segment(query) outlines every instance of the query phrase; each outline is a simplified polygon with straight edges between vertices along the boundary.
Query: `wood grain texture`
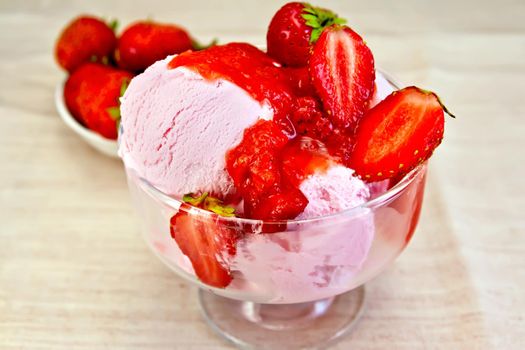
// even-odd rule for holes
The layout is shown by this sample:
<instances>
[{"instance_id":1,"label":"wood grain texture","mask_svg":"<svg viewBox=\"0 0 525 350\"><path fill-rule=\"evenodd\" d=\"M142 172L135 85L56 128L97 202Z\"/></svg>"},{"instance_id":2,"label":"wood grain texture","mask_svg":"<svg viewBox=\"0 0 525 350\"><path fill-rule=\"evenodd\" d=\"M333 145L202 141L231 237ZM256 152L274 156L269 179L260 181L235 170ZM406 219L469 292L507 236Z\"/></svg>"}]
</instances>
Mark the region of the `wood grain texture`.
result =
<instances>
[{"instance_id":1,"label":"wood grain texture","mask_svg":"<svg viewBox=\"0 0 525 350\"><path fill-rule=\"evenodd\" d=\"M0 290L0 349L232 349L208 328L199 313L195 290L163 266L147 249L138 232L138 224L131 210L122 164L97 153L75 136L60 120L53 106L53 88L64 77L53 61L52 48L59 29L73 16L81 12L120 17L123 24L147 16L183 24L201 39L265 41L265 26L281 1L183 1L148 0L132 6L130 1L0 1ZM422 219L412 244L394 265L368 285L369 296L366 314L353 333L334 349L525 349L525 212L525 120L525 1L372 1L322 1L348 18L351 25L365 37L375 54L377 64L401 80L436 90L459 118L447 121L445 141L432 161Z\"/></svg>"}]
</instances>

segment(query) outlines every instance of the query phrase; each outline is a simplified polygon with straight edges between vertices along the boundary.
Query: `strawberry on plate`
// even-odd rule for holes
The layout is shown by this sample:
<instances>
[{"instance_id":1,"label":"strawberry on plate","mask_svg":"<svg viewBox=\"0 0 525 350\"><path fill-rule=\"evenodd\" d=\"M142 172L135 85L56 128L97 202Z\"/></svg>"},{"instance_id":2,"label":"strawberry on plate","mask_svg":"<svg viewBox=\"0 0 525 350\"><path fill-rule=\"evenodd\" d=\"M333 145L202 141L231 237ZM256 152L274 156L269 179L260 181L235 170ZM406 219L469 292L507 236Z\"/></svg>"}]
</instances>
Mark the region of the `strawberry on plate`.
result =
<instances>
[{"instance_id":1,"label":"strawberry on plate","mask_svg":"<svg viewBox=\"0 0 525 350\"><path fill-rule=\"evenodd\" d=\"M90 129L109 139L117 139L117 128L120 117L119 104L119 99L133 76L131 73L100 64L94 63L87 63L72 73L66 82L64 89L64 98L68 108L75 118Z\"/></svg>"},{"instance_id":2,"label":"strawberry on plate","mask_svg":"<svg viewBox=\"0 0 525 350\"><path fill-rule=\"evenodd\" d=\"M324 110L329 115L334 126L352 131L354 130L367 108L369 100L373 95L375 78L374 59L371 51L360 36L351 29L345 26L334 25L325 29L315 45L309 63L310 72L314 86L323 104Z\"/></svg>"},{"instance_id":3,"label":"strawberry on plate","mask_svg":"<svg viewBox=\"0 0 525 350\"><path fill-rule=\"evenodd\" d=\"M331 11L322 8L314 7L307 3L296 2L292 2L285 5L276 12L270 23L267 34L267 44L268 54L286 66L297 67L306 66L310 55L311 48L325 28L334 24L344 24L346 21Z\"/></svg>"},{"instance_id":4,"label":"strawberry on plate","mask_svg":"<svg viewBox=\"0 0 525 350\"><path fill-rule=\"evenodd\" d=\"M127 27L119 38L115 58L120 68L136 72L142 71L155 62L169 55L176 54L192 49L192 40L186 30L178 26L171 24L164 24L151 21L139 21Z\"/></svg>"},{"instance_id":5,"label":"strawberry on plate","mask_svg":"<svg viewBox=\"0 0 525 350\"><path fill-rule=\"evenodd\" d=\"M354 147L347 165L356 171L364 180L373 182L389 178L398 178L428 159L432 154L434 150L442 141L444 129L444 112L450 114L435 94L412 86L394 92L376 106L368 111L361 121L356 133Z\"/></svg>"},{"instance_id":6,"label":"strawberry on plate","mask_svg":"<svg viewBox=\"0 0 525 350\"><path fill-rule=\"evenodd\" d=\"M236 255L236 243L238 239L239 230L221 220L221 216L234 216L234 208L225 205L217 199L210 197L205 193L196 197L190 194L184 196L185 201L179 210L170 220L170 230L172 238L176 241L180 249L190 260L197 276L202 282L215 287L222 288L228 286L232 279L231 274L227 267L225 259L228 255ZM204 213L191 206L211 211L211 213Z\"/></svg>"},{"instance_id":7,"label":"strawberry on plate","mask_svg":"<svg viewBox=\"0 0 525 350\"><path fill-rule=\"evenodd\" d=\"M55 48L55 56L59 65L70 73L86 62L107 62L111 57L116 46L117 40L113 28L101 20L97 18L89 16L80 16L67 25L57 41Z\"/></svg>"}]
</instances>

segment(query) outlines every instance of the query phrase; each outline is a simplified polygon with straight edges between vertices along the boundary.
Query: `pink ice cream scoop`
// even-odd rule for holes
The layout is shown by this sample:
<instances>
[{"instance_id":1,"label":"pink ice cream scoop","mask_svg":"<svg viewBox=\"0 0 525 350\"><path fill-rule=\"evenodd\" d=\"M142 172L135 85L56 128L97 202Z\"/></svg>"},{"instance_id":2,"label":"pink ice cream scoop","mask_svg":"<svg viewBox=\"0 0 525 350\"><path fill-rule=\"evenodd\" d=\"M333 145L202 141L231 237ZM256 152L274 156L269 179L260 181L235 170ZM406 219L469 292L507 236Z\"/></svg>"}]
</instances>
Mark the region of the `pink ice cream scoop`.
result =
<instances>
[{"instance_id":1,"label":"pink ice cream scoop","mask_svg":"<svg viewBox=\"0 0 525 350\"><path fill-rule=\"evenodd\" d=\"M230 267L235 277L231 288L246 289L259 296L266 302L283 302L305 298L323 298L327 292L337 294L345 290L368 256L374 237L374 219L369 210L358 208L362 214L353 219L351 226L337 223L345 215L333 219L333 223L328 225L307 221L295 225L296 233L289 232L269 234L258 234L249 236L238 245L237 254L231 259ZM296 219L300 220L313 219L359 206L367 201L370 195L367 185L353 174L353 170L334 163L326 169L317 171L306 178L300 185L300 189L310 202L303 212Z\"/></svg>"},{"instance_id":2,"label":"pink ice cream scoop","mask_svg":"<svg viewBox=\"0 0 525 350\"><path fill-rule=\"evenodd\" d=\"M174 69L168 69L171 56L164 60L156 62L143 73L133 79L121 101L122 129L119 152L127 167L132 168L141 176L163 192L177 196L190 192L205 191L215 193L228 194L234 190L232 181L225 169L225 153L241 141L244 129L252 125L259 119L272 119L273 113L270 107L255 100L245 91L229 81L222 79L210 81L191 70L181 67Z\"/></svg>"}]
</instances>

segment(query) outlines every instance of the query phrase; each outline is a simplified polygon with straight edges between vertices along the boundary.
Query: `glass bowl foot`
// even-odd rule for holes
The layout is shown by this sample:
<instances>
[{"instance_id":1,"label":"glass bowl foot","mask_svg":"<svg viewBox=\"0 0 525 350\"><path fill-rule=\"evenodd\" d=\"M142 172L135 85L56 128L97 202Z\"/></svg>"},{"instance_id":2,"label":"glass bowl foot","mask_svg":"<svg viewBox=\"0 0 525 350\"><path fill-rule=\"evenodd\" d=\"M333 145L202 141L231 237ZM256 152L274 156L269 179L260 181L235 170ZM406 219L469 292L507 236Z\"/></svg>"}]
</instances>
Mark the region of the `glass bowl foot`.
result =
<instances>
[{"instance_id":1,"label":"glass bowl foot","mask_svg":"<svg viewBox=\"0 0 525 350\"><path fill-rule=\"evenodd\" d=\"M352 329L362 314L365 301L365 288L361 287L335 297L306 303L288 304L262 304L225 298L201 289L199 291L199 300L202 312L209 325L219 334L239 347L245 349L322 349L338 340Z\"/></svg>"}]
</instances>

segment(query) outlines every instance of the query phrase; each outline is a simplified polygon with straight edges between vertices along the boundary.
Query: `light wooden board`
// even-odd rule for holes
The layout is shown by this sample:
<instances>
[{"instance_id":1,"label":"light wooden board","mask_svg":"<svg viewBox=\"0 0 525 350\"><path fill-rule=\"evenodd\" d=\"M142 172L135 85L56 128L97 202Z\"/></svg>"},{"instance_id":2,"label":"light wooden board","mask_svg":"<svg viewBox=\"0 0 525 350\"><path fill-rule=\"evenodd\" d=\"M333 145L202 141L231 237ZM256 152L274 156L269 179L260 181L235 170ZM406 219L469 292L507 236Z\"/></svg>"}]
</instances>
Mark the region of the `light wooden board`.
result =
<instances>
[{"instance_id":1,"label":"light wooden board","mask_svg":"<svg viewBox=\"0 0 525 350\"><path fill-rule=\"evenodd\" d=\"M53 62L52 49L58 30L73 16L84 11L121 19L125 25L134 19L149 17L182 23L200 39L245 40L264 44L266 23L282 1L181 1L148 0L137 5L129 1L0 1L0 349L231 349L230 345L214 335L200 316L194 290L162 265L147 249L138 232L137 221L131 210L122 165L95 152L75 136L60 120L53 106L53 87L64 77ZM525 167L525 1L374 1L358 0L354 1L322 1L323 5L345 15L372 47L378 64L400 80L436 90L459 118L447 120L445 141L432 160L423 214L414 241L394 265L368 285L369 296L366 314L353 333L334 349L525 349Z\"/></svg>"}]
</instances>

